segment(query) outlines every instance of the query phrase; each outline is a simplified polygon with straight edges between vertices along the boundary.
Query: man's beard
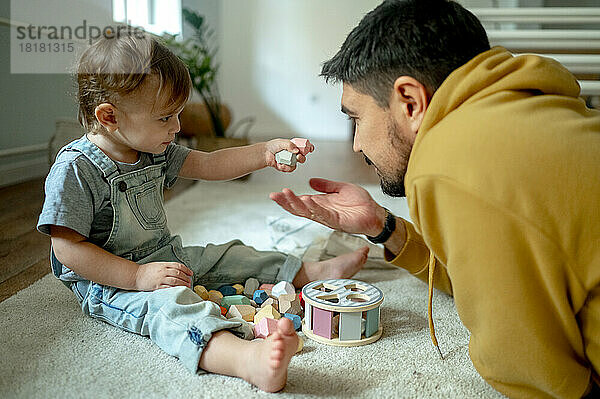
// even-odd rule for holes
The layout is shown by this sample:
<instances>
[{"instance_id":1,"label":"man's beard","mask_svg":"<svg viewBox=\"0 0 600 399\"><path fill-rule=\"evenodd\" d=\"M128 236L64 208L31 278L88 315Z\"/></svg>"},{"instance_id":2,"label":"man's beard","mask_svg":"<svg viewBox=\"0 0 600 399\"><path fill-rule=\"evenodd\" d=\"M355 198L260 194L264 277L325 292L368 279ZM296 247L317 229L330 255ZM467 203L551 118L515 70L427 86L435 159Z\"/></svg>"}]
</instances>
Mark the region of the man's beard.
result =
<instances>
[{"instance_id":1,"label":"man's beard","mask_svg":"<svg viewBox=\"0 0 600 399\"><path fill-rule=\"evenodd\" d=\"M392 172L390 176L383 176L383 171L378 169L380 176L380 185L384 194L394 197L406 197L404 180L407 169L410 153L412 149L412 143L402 135L399 128L393 119L390 118L388 129L388 136L390 139L391 145L398 160L398 164L395 170ZM373 162L363 154L368 165L373 165Z\"/></svg>"}]
</instances>

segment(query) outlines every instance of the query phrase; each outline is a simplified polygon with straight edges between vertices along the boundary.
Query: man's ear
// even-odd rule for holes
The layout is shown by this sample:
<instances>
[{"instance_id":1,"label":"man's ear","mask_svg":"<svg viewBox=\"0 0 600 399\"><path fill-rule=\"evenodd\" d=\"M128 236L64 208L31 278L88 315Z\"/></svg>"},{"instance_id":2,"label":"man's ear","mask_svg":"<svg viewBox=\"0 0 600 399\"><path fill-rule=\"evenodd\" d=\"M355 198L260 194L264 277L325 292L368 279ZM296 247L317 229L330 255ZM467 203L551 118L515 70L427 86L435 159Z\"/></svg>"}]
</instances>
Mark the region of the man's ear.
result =
<instances>
[{"instance_id":1,"label":"man's ear","mask_svg":"<svg viewBox=\"0 0 600 399\"><path fill-rule=\"evenodd\" d=\"M421 124L428 106L430 97L426 88L421 82L409 76L400 76L395 80L392 95L390 99L390 109L393 115L402 115L404 120L415 134L417 133Z\"/></svg>"},{"instance_id":2,"label":"man's ear","mask_svg":"<svg viewBox=\"0 0 600 399\"><path fill-rule=\"evenodd\" d=\"M106 103L102 103L95 108L95 114L96 118L101 125L106 128L108 132L112 132L118 129L118 123L116 115L116 108L112 104Z\"/></svg>"}]
</instances>

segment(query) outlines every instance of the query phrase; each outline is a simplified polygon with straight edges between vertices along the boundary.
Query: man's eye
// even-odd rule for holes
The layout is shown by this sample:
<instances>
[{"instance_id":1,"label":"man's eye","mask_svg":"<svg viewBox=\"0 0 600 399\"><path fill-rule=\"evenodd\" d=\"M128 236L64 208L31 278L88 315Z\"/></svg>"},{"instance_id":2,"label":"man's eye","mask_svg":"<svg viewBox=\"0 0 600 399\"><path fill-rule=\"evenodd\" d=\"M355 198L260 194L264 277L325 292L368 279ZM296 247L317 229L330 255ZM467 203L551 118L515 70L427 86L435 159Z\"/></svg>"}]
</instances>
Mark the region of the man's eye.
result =
<instances>
[{"instance_id":1,"label":"man's eye","mask_svg":"<svg viewBox=\"0 0 600 399\"><path fill-rule=\"evenodd\" d=\"M158 119L163 122L167 122L172 116L173 115L170 115L165 117Z\"/></svg>"}]
</instances>

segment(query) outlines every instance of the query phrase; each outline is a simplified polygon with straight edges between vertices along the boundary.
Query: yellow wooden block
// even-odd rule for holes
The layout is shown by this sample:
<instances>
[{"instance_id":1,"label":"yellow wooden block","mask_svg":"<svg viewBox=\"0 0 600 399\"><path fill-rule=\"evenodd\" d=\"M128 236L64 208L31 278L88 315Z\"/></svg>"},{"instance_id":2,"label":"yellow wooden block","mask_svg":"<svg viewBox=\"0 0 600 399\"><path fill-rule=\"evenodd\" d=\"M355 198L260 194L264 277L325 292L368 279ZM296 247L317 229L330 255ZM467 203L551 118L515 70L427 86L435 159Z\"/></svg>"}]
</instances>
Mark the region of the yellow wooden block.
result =
<instances>
[{"instance_id":1,"label":"yellow wooden block","mask_svg":"<svg viewBox=\"0 0 600 399\"><path fill-rule=\"evenodd\" d=\"M200 285L196 285L194 288L194 292L198 295L204 300L209 300L209 295L207 290L204 286Z\"/></svg>"},{"instance_id":2,"label":"yellow wooden block","mask_svg":"<svg viewBox=\"0 0 600 399\"><path fill-rule=\"evenodd\" d=\"M236 293L237 295L241 295L244 291L244 286L243 286L240 284L234 284L232 287L236 289Z\"/></svg>"},{"instance_id":3,"label":"yellow wooden block","mask_svg":"<svg viewBox=\"0 0 600 399\"><path fill-rule=\"evenodd\" d=\"M297 349L295 353L299 353L303 348L304 344L304 339L303 341L302 337L298 337L298 345Z\"/></svg>"},{"instance_id":4,"label":"yellow wooden block","mask_svg":"<svg viewBox=\"0 0 600 399\"><path fill-rule=\"evenodd\" d=\"M212 290L208 291L209 300L220 305L223 297L223 294L219 291L215 290Z\"/></svg>"},{"instance_id":5,"label":"yellow wooden block","mask_svg":"<svg viewBox=\"0 0 600 399\"><path fill-rule=\"evenodd\" d=\"M255 308L250 305L231 305L227 314L227 318L237 317L249 322L252 322L255 315Z\"/></svg>"},{"instance_id":6,"label":"yellow wooden block","mask_svg":"<svg viewBox=\"0 0 600 399\"><path fill-rule=\"evenodd\" d=\"M280 301L283 300L287 300L287 301L291 302L297 299L297 295L295 294L283 294L278 297L278 298Z\"/></svg>"},{"instance_id":7,"label":"yellow wooden block","mask_svg":"<svg viewBox=\"0 0 600 399\"><path fill-rule=\"evenodd\" d=\"M260 311L258 311L254 317L254 323L258 323L263 317L266 317L271 318L276 320L281 318L280 314L272 305L268 305L263 308L262 307Z\"/></svg>"},{"instance_id":8,"label":"yellow wooden block","mask_svg":"<svg viewBox=\"0 0 600 399\"><path fill-rule=\"evenodd\" d=\"M277 310L279 310L278 303L276 299L272 298L269 298L263 302L261 306L261 308L268 306L272 306Z\"/></svg>"}]
</instances>

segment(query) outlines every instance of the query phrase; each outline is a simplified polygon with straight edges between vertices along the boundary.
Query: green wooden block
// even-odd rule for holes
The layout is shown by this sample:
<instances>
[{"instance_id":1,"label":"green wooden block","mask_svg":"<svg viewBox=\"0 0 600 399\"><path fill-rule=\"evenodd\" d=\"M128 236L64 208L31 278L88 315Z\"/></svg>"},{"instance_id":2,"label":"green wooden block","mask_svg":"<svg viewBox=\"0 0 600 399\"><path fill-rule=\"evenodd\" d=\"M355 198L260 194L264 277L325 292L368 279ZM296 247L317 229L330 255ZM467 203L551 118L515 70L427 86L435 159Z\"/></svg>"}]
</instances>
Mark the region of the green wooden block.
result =
<instances>
[{"instance_id":1,"label":"green wooden block","mask_svg":"<svg viewBox=\"0 0 600 399\"><path fill-rule=\"evenodd\" d=\"M229 296L226 296L222 298L221 302L221 306L225 307L227 310L232 305L251 305L250 300L246 297L243 295L233 295Z\"/></svg>"}]
</instances>

